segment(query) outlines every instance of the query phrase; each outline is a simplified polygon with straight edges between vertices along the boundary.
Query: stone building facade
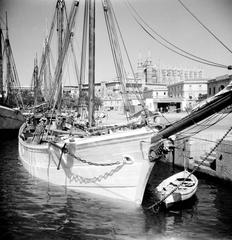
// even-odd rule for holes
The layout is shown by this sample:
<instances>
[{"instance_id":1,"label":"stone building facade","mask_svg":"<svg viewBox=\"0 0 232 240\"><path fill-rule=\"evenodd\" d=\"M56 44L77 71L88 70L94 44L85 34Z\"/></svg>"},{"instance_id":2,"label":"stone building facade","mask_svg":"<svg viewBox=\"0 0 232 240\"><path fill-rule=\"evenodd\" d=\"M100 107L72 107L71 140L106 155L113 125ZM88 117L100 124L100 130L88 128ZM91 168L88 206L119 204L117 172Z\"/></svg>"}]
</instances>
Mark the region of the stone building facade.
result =
<instances>
[{"instance_id":1,"label":"stone building facade","mask_svg":"<svg viewBox=\"0 0 232 240\"><path fill-rule=\"evenodd\" d=\"M208 87L207 94L208 92L208 97L210 97L216 94L227 86L232 80L232 75L222 75L224 76L217 77L208 81Z\"/></svg>"},{"instance_id":2,"label":"stone building facade","mask_svg":"<svg viewBox=\"0 0 232 240\"><path fill-rule=\"evenodd\" d=\"M170 98L177 98L181 100L181 109L182 111L187 110L191 110L201 97L203 95L207 94L207 80L205 79L199 79L197 80L189 80L178 82L174 84L170 84L168 87L168 93Z\"/></svg>"}]
</instances>

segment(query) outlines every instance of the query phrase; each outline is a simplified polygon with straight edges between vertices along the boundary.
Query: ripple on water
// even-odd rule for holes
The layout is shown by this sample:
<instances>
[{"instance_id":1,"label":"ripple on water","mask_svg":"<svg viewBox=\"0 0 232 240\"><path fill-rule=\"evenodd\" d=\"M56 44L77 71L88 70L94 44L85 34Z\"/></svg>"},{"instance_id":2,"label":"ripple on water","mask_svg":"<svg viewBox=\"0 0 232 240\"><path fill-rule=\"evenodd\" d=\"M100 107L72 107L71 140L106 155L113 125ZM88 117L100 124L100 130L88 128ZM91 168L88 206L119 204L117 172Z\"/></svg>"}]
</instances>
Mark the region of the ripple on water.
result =
<instances>
[{"instance_id":1,"label":"ripple on water","mask_svg":"<svg viewBox=\"0 0 232 240\"><path fill-rule=\"evenodd\" d=\"M25 170L18 159L17 142L13 141L10 146L6 144L0 147L1 170L0 173L0 192L1 196L0 207L0 216L1 232L0 239L103 239L181 239L232 239L232 200L231 187L220 184L199 178L199 186L196 200L190 205L177 210L167 212L163 211L158 214L146 210L129 203L123 202L110 201L106 199L94 197L88 194L75 192L59 187L51 185L31 177ZM152 189L167 175L171 173L171 169L168 165L160 164L157 171L152 172L153 178L150 183ZM154 197L147 197L143 203L146 205L150 204Z\"/></svg>"}]
</instances>

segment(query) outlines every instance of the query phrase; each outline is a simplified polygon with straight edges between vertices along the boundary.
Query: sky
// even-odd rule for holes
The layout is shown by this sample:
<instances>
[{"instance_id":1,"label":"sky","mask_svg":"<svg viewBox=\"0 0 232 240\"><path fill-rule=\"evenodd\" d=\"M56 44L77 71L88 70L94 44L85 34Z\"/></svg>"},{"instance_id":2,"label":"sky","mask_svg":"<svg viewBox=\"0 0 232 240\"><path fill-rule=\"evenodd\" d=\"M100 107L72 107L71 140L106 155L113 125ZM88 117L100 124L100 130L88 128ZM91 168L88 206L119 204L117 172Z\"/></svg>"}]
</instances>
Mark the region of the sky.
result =
<instances>
[{"instance_id":1,"label":"sky","mask_svg":"<svg viewBox=\"0 0 232 240\"><path fill-rule=\"evenodd\" d=\"M205 59L225 65L232 65L232 53L225 48L202 27L181 5L177 0L128 0L148 25L172 43L193 54ZM4 29L5 13L7 11L8 18L9 36L18 73L20 82L22 86L30 86L31 82L35 56L41 57L45 37L49 31L53 15L55 10L56 0L0 0L0 19L2 28ZM113 0L112 2L114 9L133 68L136 72L137 63L139 59L144 61L150 57L153 64L158 64L165 66L195 69L202 69L206 78L212 78L232 73L223 68L212 67L195 62L182 57L174 53L160 45L144 32L134 20L128 7L125 0ZM232 49L232 33L231 29L232 15L232 0L182 0L183 3L230 49ZM95 78L97 82L104 81L109 81L115 78L116 74L114 66L103 15L101 0L96 0L96 73ZM80 0L74 32L73 42L77 59L80 67L81 38L84 0ZM72 56L69 54L66 60L67 68L65 75L65 85L75 85ZM69 12L72 0L66 0L67 11ZM52 42L55 47L56 34L54 33ZM129 72L128 63L125 58L125 65ZM54 67L56 57L54 52Z\"/></svg>"}]
</instances>

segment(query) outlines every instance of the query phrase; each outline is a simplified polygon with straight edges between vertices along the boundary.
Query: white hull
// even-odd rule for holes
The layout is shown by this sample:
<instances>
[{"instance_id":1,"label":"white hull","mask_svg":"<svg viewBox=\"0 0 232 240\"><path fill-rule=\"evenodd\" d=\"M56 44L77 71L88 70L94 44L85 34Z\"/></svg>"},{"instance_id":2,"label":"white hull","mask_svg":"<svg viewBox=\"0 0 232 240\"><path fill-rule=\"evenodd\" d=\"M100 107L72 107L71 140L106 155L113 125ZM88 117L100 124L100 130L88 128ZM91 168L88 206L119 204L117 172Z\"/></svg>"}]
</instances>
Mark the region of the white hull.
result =
<instances>
[{"instance_id":1,"label":"white hull","mask_svg":"<svg viewBox=\"0 0 232 240\"><path fill-rule=\"evenodd\" d=\"M17 110L16 110L3 106L0 105L0 130L3 131L18 130L25 121L25 120L21 112Z\"/></svg>"},{"instance_id":2,"label":"white hull","mask_svg":"<svg viewBox=\"0 0 232 240\"><path fill-rule=\"evenodd\" d=\"M158 200L161 200L168 196L164 201L166 208L168 208L172 206L176 203L185 201L189 199L195 194L197 190L198 182L197 178L192 174L190 176L187 180L183 182L183 178L184 179L188 177L190 173L186 170L175 174L161 182L156 188L157 193L160 199ZM170 196L169 194L175 189L176 189ZM178 189L175 188L179 185Z\"/></svg>"},{"instance_id":3,"label":"white hull","mask_svg":"<svg viewBox=\"0 0 232 240\"><path fill-rule=\"evenodd\" d=\"M150 143L150 138L153 132L144 128L142 129L131 130L99 136L94 136L87 138L75 138L75 142L70 142L68 139L59 144L61 148L66 141L66 143L70 152L83 160L79 161L69 154L63 154L59 171L57 168L62 151L55 146L47 143L39 144L28 143L19 137L19 155L24 166L31 175L43 180L57 185L64 186L77 191L84 191L116 199L120 199L130 201L141 204L148 179L154 164L149 161L147 155ZM90 164L82 161L84 160L96 164L108 164L118 162L115 165L101 166L90 165ZM124 160L129 159L129 161Z\"/></svg>"}]
</instances>

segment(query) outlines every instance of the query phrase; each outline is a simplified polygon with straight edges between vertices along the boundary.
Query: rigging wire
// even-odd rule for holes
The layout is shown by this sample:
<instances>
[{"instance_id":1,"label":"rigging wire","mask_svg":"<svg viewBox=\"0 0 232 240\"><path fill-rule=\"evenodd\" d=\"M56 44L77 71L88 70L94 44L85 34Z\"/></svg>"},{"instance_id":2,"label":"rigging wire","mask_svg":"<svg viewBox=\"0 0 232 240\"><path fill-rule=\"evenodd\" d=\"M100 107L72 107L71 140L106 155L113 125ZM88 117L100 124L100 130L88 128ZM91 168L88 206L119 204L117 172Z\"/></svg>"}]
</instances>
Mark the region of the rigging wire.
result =
<instances>
[{"instance_id":1,"label":"rigging wire","mask_svg":"<svg viewBox=\"0 0 232 240\"><path fill-rule=\"evenodd\" d=\"M71 39L70 37L70 44L73 58L75 71L76 76L77 84L80 85L79 80L80 82L80 77L79 70L76 57L73 44L73 35ZM64 5L65 13L66 20L67 24L67 28L69 27L68 22L68 15L66 5ZM70 31L71 33L71 30Z\"/></svg>"},{"instance_id":2,"label":"rigging wire","mask_svg":"<svg viewBox=\"0 0 232 240\"><path fill-rule=\"evenodd\" d=\"M104 13L106 18L110 17L110 22L112 25L112 27L109 23L110 31L111 29L110 33L113 34L114 40L113 42L115 46L113 46L113 47L116 52L114 53L119 55L115 58L118 59L121 67L119 69L121 73L125 74L125 70L123 66L123 63L118 41L116 31L116 27L117 27L118 32L123 45L124 50L126 54L133 76L134 80L136 83L136 87L138 90L138 92L136 92L132 85L132 93L135 94L135 95L137 99L140 103L142 107L142 109L146 114L146 109L142 94L138 86L138 81L135 75L130 59L126 46L126 45L123 38L122 33L119 26L112 4L110 0L106 1L108 2L110 6L109 7L110 12L109 13L109 17L105 10ZM151 127L149 123L147 125L154 133L154 129ZM106 10L104 7L104 5L103 0L102 1L103 9ZM115 28L114 24L115 20L116 26ZM108 30L108 34L110 35L109 32ZM106 20L106 24L107 26L107 22ZM125 79L126 81L126 77L125 75ZM138 95L139 93L139 97Z\"/></svg>"},{"instance_id":3,"label":"rigging wire","mask_svg":"<svg viewBox=\"0 0 232 240\"><path fill-rule=\"evenodd\" d=\"M6 26L6 22L5 21L0 14L0 22L2 22L3 25ZM0 24L1 24L2 23L0 23Z\"/></svg>"},{"instance_id":4,"label":"rigging wire","mask_svg":"<svg viewBox=\"0 0 232 240\"><path fill-rule=\"evenodd\" d=\"M184 52L186 54L181 53L176 50L165 44L157 38L148 30L143 25L138 19L135 15L136 14L131 13L132 16L139 26L152 38L157 42L164 47L177 54L181 56L196 62L211 66L216 67L230 69L232 69L232 66L228 66L210 61L203 58L198 57L178 47L167 40L155 31L152 29L143 21L145 25L151 29L155 34L168 43L172 46L176 48L180 51ZM135 11L133 9L131 5L129 5L132 10ZM142 19L140 16L138 17ZM189 55L184 55L187 54ZM191 56L193 57L190 57Z\"/></svg>"},{"instance_id":5,"label":"rigging wire","mask_svg":"<svg viewBox=\"0 0 232 240\"><path fill-rule=\"evenodd\" d=\"M206 30L216 39L219 43L231 53L232 53L232 50L225 45L210 29L204 24L191 12L181 0L177 0L182 6L185 10L189 12L194 19Z\"/></svg>"},{"instance_id":6,"label":"rigging wire","mask_svg":"<svg viewBox=\"0 0 232 240\"><path fill-rule=\"evenodd\" d=\"M191 137L194 139L203 141L213 143L217 143L217 141L210 140L208 139L197 137ZM226 143L224 143L224 144L232 147L232 144ZM232 154L231 152L230 154ZM223 152L224 152L224 151L223 150Z\"/></svg>"},{"instance_id":7,"label":"rigging wire","mask_svg":"<svg viewBox=\"0 0 232 240\"><path fill-rule=\"evenodd\" d=\"M124 49L129 63L133 76L133 77L136 82L136 87L138 90L138 92L140 96L140 101L142 105L143 109L145 105L143 99L141 92L140 94L140 89L138 87L138 82L134 72L130 58L126 47L125 42L122 36L122 33L119 26L115 13L113 8L112 6L112 10L115 21L120 35ZM135 92L135 96L137 97L137 95Z\"/></svg>"},{"instance_id":8,"label":"rigging wire","mask_svg":"<svg viewBox=\"0 0 232 240\"><path fill-rule=\"evenodd\" d=\"M192 134L193 135L195 135L200 132L214 125L226 117L227 117L228 113L227 115L223 116L225 115L222 115L221 118L219 114L219 119L214 122L214 123L204 126L200 126L196 124L189 128L187 129L189 130L182 131L182 134L188 133L189 136L191 136L189 133L190 130L196 128L194 127L199 127L199 130ZM215 120L215 117L216 113L214 114L208 118L203 121L204 122L210 122L212 119Z\"/></svg>"},{"instance_id":9,"label":"rigging wire","mask_svg":"<svg viewBox=\"0 0 232 240\"><path fill-rule=\"evenodd\" d=\"M181 132L184 134L187 133L185 132L189 133L191 129L192 130L196 128L199 128L199 130L195 131L195 134L201 131L202 131L207 128L210 127L210 124L207 125L207 122L210 122L213 117L214 119L214 115L213 115L208 118L202 121L201 122L201 123L205 123L206 125L199 124L197 123L193 123L195 124L187 129L189 130L185 130Z\"/></svg>"},{"instance_id":10,"label":"rigging wire","mask_svg":"<svg viewBox=\"0 0 232 240\"><path fill-rule=\"evenodd\" d=\"M194 127L193 125L193 127L188 129L188 132L187 130L182 132L183 135L186 134L184 137L180 138L180 140L183 139L187 138L192 137L200 132L204 131L205 130L210 127L211 127L219 122L228 116L231 112L228 112L225 116L221 114L222 116L217 120L213 123L208 126L205 127L200 129L199 130L195 132L190 134L189 131L189 129L193 129ZM215 114L210 117L210 118L214 119L215 118ZM188 133L188 134L185 133L189 132Z\"/></svg>"},{"instance_id":11,"label":"rigging wire","mask_svg":"<svg viewBox=\"0 0 232 240\"><path fill-rule=\"evenodd\" d=\"M107 6L109 5L105 5L107 2L104 3L103 0L102 0L102 4L105 20L108 34L110 42L110 46L112 51L113 58L118 79L120 80L122 89L122 92L125 93L125 86L126 76L121 54L117 37L116 32L115 26L113 22L112 15L109 14L111 9ZM126 94L125 94L121 96L123 97L122 98L124 105L130 108L131 106ZM127 111L126 114L127 119L128 121Z\"/></svg>"},{"instance_id":12,"label":"rigging wire","mask_svg":"<svg viewBox=\"0 0 232 240\"><path fill-rule=\"evenodd\" d=\"M200 60L213 64L222 66L224 65L211 61L210 61L204 58L199 57L191 53L186 51L174 44L169 41L156 31L148 25L138 12L128 1L128 0L127 1L130 7L133 11L143 23L146 26L159 37L164 41L172 46L177 49L184 53L189 55Z\"/></svg>"}]
</instances>

